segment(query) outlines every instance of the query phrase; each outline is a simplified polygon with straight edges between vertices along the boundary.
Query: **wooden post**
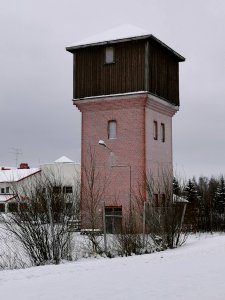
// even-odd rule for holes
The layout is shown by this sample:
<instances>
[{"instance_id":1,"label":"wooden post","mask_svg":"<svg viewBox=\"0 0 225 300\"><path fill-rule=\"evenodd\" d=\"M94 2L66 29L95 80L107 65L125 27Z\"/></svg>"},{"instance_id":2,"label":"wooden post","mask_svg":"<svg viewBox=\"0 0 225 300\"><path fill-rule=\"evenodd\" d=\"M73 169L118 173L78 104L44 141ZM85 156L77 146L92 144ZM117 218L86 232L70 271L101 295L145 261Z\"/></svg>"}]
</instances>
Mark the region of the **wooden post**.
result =
<instances>
[{"instance_id":1,"label":"wooden post","mask_svg":"<svg viewBox=\"0 0 225 300\"><path fill-rule=\"evenodd\" d=\"M184 203L182 214L180 225L179 230L176 241L176 247L177 245L178 244L181 232L184 220L184 218L186 210L187 203Z\"/></svg>"},{"instance_id":2,"label":"wooden post","mask_svg":"<svg viewBox=\"0 0 225 300\"><path fill-rule=\"evenodd\" d=\"M103 204L103 209L102 207L103 211L103 224L104 238L104 251L106 255L108 251L107 248L107 241L106 230L106 226L105 211L105 201Z\"/></svg>"},{"instance_id":3,"label":"wooden post","mask_svg":"<svg viewBox=\"0 0 225 300\"><path fill-rule=\"evenodd\" d=\"M143 213L143 247L145 247L145 232L146 218L146 202L144 202Z\"/></svg>"}]
</instances>

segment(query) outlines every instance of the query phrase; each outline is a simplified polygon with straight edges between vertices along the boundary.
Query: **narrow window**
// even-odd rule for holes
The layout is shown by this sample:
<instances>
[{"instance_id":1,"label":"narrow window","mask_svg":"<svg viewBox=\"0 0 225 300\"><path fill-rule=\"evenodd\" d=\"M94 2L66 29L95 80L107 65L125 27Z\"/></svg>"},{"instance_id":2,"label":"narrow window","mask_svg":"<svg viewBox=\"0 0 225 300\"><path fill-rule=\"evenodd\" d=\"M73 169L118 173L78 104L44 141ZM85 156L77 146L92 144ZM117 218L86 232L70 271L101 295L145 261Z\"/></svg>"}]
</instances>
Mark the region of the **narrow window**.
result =
<instances>
[{"instance_id":1,"label":"narrow window","mask_svg":"<svg viewBox=\"0 0 225 300\"><path fill-rule=\"evenodd\" d=\"M108 138L111 139L116 139L117 137L117 124L115 120L112 120L108 122Z\"/></svg>"},{"instance_id":2,"label":"narrow window","mask_svg":"<svg viewBox=\"0 0 225 300\"><path fill-rule=\"evenodd\" d=\"M106 47L105 50L105 63L108 64L114 63L114 47Z\"/></svg>"},{"instance_id":3,"label":"narrow window","mask_svg":"<svg viewBox=\"0 0 225 300\"><path fill-rule=\"evenodd\" d=\"M164 142L165 142L165 124L163 123L161 123L161 141Z\"/></svg>"},{"instance_id":4,"label":"narrow window","mask_svg":"<svg viewBox=\"0 0 225 300\"><path fill-rule=\"evenodd\" d=\"M9 187L6 187L6 192L5 190L6 194L9 194Z\"/></svg>"},{"instance_id":5,"label":"narrow window","mask_svg":"<svg viewBox=\"0 0 225 300\"><path fill-rule=\"evenodd\" d=\"M157 121L154 121L153 124L153 134L154 140L157 140L158 138L158 126Z\"/></svg>"},{"instance_id":6,"label":"narrow window","mask_svg":"<svg viewBox=\"0 0 225 300\"><path fill-rule=\"evenodd\" d=\"M1 188L1 194L4 194L5 193L5 189L3 188Z\"/></svg>"}]
</instances>

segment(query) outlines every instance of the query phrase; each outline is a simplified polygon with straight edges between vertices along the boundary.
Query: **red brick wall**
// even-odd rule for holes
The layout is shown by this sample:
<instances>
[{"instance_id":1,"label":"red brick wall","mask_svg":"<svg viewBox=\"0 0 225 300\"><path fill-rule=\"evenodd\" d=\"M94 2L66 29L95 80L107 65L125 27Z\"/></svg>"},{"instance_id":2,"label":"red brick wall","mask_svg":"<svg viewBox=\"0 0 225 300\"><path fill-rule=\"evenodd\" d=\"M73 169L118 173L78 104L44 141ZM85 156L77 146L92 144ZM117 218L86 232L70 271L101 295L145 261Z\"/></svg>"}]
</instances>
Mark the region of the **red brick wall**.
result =
<instances>
[{"instance_id":1,"label":"red brick wall","mask_svg":"<svg viewBox=\"0 0 225 300\"><path fill-rule=\"evenodd\" d=\"M131 194L137 193L136 188L139 182L143 182L143 178L145 169L145 111L146 95L138 95L134 96L106 98L101 98L86 100L76 101L76 106L82 111L82 147L81 162L82 168L89 163L90 151L90 147L95 154L96 169L100 172L102 177L107 178L108 182L103 200L106 205L122 205L124 212L129 208L130 198L130 182L132 189ZM117 120L117 139L108 139L108 120ZM106 144L112 151L112 153L106 148L98 144L98 140L104 140ZM84 188L85 180L85 174L82 174L82 188ZM85 199L82 199L82 210L85 211Z\"/></svg>"}]
</instances>

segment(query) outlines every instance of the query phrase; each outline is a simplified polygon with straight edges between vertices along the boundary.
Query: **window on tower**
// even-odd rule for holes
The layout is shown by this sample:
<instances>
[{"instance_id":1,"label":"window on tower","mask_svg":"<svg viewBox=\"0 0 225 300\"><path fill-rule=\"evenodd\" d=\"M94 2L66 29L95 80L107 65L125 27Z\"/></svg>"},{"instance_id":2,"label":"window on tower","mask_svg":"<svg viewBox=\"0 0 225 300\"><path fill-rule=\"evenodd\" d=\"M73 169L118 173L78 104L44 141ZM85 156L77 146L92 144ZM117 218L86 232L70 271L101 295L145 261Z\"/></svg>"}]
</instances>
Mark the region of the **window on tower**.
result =
<instances>
[{"instance_id":1,"label":"window on tower","mask_svg":"<svg viewBox=\"0 0 225 300\"><path fill-rule=\"evenodd\" d=\"M153 134L154 140L157 140L158 138L158 126L157 121L154 121L153 124Z\"/></svg>"},{"instance_id":2,"label":"window on tower","mask_svg":"<svg viewBox=\"0 0 225 300\"><path fill-rule=\"evenodd\" d=\"M165 142L165 124L163 123L161 123L161 141L164 142Z\"/></svg>"},{"instance_id":3,"label":"window on tower","mask_svg":"<svg viewBox=\"0 0 225 300\"><path fill-rule=\"evenodd\" d=\"M110 64L115 62L114 59L115 58L114 55L114 47L106 47L105 50L105 62L106 64Z\"/></svg>"},{"instance_id":4,"label":"window on tower","mask_svg":"<svg viewBox=\"0 0 225 300\"><path fill-rule=\"evenodd\" d=\"M108 123L108 138L111 139L116 139L117 137L117 124L115 120L110 120Z\"/></svg>"}]
</instances>

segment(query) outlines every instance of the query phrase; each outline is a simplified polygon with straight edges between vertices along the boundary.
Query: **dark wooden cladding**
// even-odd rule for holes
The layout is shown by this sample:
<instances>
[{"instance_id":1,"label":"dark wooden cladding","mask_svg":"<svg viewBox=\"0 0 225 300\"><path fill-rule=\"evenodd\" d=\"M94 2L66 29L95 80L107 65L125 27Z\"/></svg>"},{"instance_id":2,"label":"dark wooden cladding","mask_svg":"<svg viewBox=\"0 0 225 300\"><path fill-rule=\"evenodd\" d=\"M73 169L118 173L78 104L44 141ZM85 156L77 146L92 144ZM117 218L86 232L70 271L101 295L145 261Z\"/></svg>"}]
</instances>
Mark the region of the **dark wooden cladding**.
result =
<instances>
[{"instance_id":1,"label":"dark wooden cladding","mask_svg":"<svg viewBox=\"0 0 225 300\"><path fill-rule=\"evenodd\" d=\"M85 97L121 93L132 92L144 90L144 75L143 71L144 65L144 41L140 42L136 42L114 44L113 46L115 50L115 63L109 64L105 64L105 46L98 46L81 49L76 50L76 67L74 79L75 80L74 85L76 86L74 98L81 98Z\"/></svg>"},{"instance_id":2,"label":"dark wooden cladding","mask_svg":"<svg viewBox=\"0 0 225 300\"><path fill-rule=\"evenodd\" d=\"M179 63L170 52L163 48L159 45L153 41L152 41L150 45L149 58L149 91L154 94L163 98L176 105L179 105Z\"/></svg>"},{"instance_id":3,"label":"dark wooden cladding","mask_svg":"<svg viewBox=\"0 0 225 300\"><path fill-rule=\"evenodd\" d=\"M74 50L74 99L95 96L142 91L146 91L161 97L174 104L179 106L179 71L178 67L179 63L178 58L168 50L152 39L138 40L118 43L110 45L114 47L115 51L115 63L109 64L105 64L105 49L108 45L101 45L85 48L81 48Z\"/></svg>"}]
</instances>

